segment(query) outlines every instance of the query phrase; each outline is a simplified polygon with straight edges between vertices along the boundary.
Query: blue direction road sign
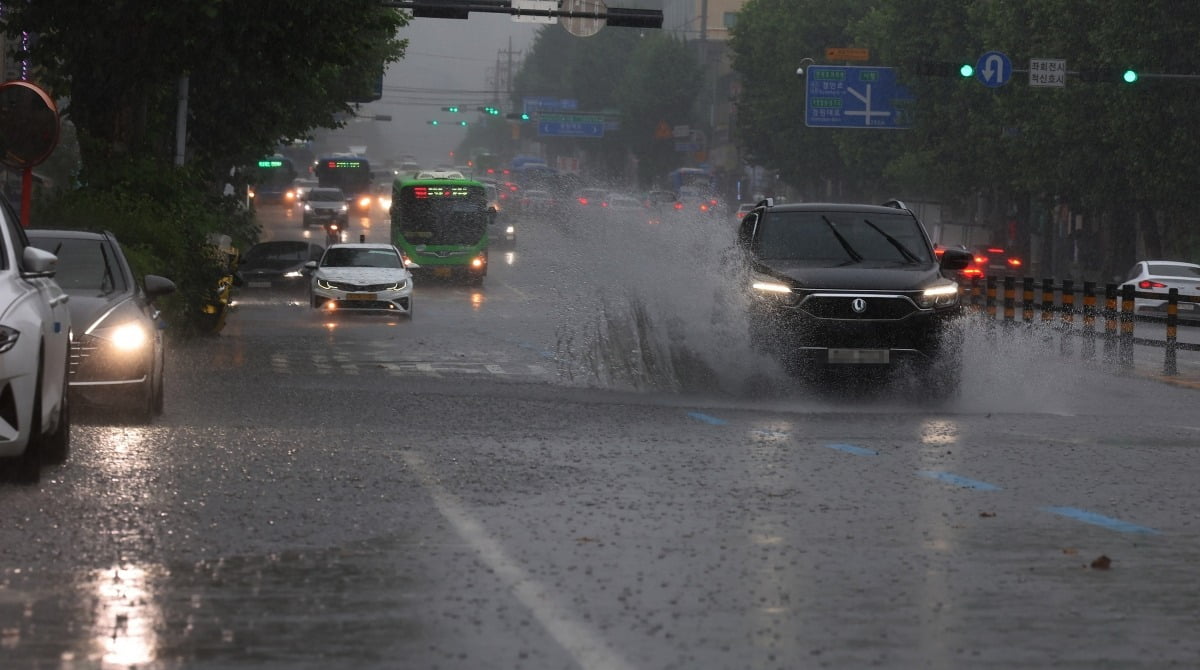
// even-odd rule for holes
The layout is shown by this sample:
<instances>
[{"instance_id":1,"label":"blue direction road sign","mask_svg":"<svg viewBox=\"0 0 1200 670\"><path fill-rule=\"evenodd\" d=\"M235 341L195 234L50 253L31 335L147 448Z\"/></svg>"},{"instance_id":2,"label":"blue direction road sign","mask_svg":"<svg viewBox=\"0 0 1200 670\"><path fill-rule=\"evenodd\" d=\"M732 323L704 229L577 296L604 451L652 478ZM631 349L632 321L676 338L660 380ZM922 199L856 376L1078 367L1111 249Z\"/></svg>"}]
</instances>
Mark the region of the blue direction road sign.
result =
<instances>
[{"instance_id":1,"label":"blue direction road sign","mask_svg":"<svg viewBox=\"0 0 1200 670\"><path fill-rule=\"evenodd\" d=\"M896 108L894 103L912 100L912 96L896 82L894 69L887 67L837 66L814 66L806 69L806 126L813 127L896 129L909 127L902 110Z\"/></svg>"},{"instance_id":2,"label":"blue direction road sign","mask_svg":"<svg viewBox=\"0 0 1200 670\"><path fill-rule=\"evenodd\" d=\"M575 99L571 99L551 97L533 97L523 97L523 112L528 113L542 112L573 111L577 109L579 102Z\"/></svg>"},{"instance_id":3,"label":"blue direction road sign","mask_svg":"<svg viewBox=\"0 0 1200 670\"><path fill-rule=\"evenodd\" d=\"M1012 62L1003 52L989 51L981 55L976 66L976 76L985 86L993 88L1002 86L1010 81L1013 71Z\"/></svg>"},{"instance_id":4,"label":"blue direction road sign","mask_svg":"<svg viewBox=\"0 0 1200 670\"><path fill-rule=\"evenodd\" d=\"M586 115L542 114L538 120L538 135L545 136L592 137L597 138L604 136L605 122L602 117Z\"/></svg>"}]
</instances>

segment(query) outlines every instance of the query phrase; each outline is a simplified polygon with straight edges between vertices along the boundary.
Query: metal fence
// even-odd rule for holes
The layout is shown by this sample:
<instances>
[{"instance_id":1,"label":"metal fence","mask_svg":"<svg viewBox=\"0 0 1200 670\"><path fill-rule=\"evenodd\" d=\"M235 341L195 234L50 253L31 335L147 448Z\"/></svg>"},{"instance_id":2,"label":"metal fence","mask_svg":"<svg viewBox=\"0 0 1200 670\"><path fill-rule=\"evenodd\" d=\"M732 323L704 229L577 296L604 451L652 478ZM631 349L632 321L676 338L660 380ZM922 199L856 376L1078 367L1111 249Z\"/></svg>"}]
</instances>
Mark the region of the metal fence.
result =
<instances>
[{"instance_id":1,"label":"metal fence","mask_svg":"<svg viewBox=\"0 0 1200 670\"><path fill-rule=\"evenodd\" d=\"M976 277L965 290L969 310L991 327L1040 327L1049 339L1058 334L1061 354L1073 357L1077 342L1080 358L1086 361L1102 360L1126 370L1134 368L1134 345L1160 347L1164 349L1163 375L1178 376L1177 356L1179 350L1200 351L1200 344L1178 342L1179 303L1200 303L1200 295L1181 295L1177 289L1170 289L1167 299L1165 339L1141 338L1135 334L1136 323L1144 318L1135 314L1135 298L1161 301L1164 295L1136 290L1133 285L1105 284L1102 295L1097 293L1098 283L1086 281L1078 285L1072 280L1021 278L1018 292L1018 277L988 277L982 281ZM1101 297L1104 305L1097 304Z\"/></svg>"}]
</instances>

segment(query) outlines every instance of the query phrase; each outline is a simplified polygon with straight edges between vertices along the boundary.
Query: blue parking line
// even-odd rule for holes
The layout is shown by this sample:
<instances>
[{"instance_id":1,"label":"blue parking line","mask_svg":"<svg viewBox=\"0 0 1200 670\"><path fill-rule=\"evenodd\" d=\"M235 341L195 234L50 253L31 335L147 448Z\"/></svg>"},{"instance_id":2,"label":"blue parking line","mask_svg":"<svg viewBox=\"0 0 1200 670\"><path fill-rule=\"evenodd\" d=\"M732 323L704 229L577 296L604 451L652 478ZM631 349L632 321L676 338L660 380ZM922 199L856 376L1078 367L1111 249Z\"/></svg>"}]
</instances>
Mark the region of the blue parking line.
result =
<instances>
[{"instance_id":1,"label":"blue parking line","mask_svg":"<svg viewBox=\"0 0 1200 670\"><path fill-rule=\"evenodd\" d=\"M879 452L866 448L850 444L832 443L822 445L828 448L856 455L865 456L877 456Z\"/></svg>"},{"instance_id":2,"label":"blue parking line","mask_svg":"<svg viewBox=\"0 0 1200 670\"><path fill-rule=\"evenodd\" d=\"M918 475L962 487L983 491L993 491L1000 490L998 486L982 481L976 480L946 472L922 470L917 472Z\"/></svg>"},{"instance_id":3,"label":"blue parking line","mask_svg":"<svg viewBox=\"0 0 1200 670\"><path fill-rule=\"evenodd\" d=\"M699 412L689 412L687 416L712 425L717 426L726 425L728 421Z\"/></svg>"},{"instance_id":4,"label":"blue parking line","mask_svg":"<svg viewBox=\"0 0 1200 670\"><path fill-rule=\"evenodd\" d=\"M1161 534L1158 530L1085 510L1071 507L1045 507L1044 510L1058 515L1120 532L1152 534Z\"/></svg>"}]
</instances>

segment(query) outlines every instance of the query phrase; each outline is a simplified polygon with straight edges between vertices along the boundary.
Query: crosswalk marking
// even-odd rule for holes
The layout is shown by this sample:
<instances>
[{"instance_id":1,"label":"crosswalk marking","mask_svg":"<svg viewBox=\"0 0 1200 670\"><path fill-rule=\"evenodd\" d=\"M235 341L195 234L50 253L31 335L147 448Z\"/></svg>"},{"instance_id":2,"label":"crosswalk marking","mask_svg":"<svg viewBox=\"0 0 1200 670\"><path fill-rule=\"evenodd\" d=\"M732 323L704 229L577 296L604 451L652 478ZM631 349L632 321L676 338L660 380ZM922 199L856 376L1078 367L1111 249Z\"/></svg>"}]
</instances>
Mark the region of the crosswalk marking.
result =
<instances>
[{"instance_id":1,"label":"crosswalk marking","mask_svg":"<svg viewBox=\"0 0 1200 670\"><path fill-rule=\"evenodd\" d=\"M543 365L510 360L510 356L500 352L473 352L456 355L454 359L439 360L435 357L420 356L416 359L400 360L388 359L381 353L363 356L361 352L353 354L342 352L319 352L311 351L273 351L266 357L272 373L282 375L311 374L322 375L361 376L375 372L395 377L420 376L431 378L443 378L449 375L487 376L514 380L552 377L552 370Z\"/></svg>"}]
</instances>

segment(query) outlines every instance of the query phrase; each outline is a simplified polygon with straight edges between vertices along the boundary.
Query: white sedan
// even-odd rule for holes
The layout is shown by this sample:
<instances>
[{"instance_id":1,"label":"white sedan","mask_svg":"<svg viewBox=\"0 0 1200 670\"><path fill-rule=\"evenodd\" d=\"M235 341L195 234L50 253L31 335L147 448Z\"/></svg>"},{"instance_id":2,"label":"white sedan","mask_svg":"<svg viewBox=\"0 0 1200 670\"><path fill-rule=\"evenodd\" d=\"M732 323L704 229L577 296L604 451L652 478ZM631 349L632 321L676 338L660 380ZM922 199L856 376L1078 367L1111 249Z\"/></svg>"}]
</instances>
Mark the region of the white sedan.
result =
<instances>
[{"instance_id":1,"label":"white sedan","mask_svg":"<svg viewBox=\"0 0 1200 670\"><path fill-rule=\"evenodd\" d=\"M50 252L31 246L11 209L0 206L0 462L11 469L17 480L27 483L37 483L43 462L60 463L66 460L70 444L70 417L67 392L68 386L71 320L67 305L68 297L54 280L58 259Z\"/></svg>"},{"instance_id":2,"label":"white sedan","mask_svg":"<svg viewBox=\"0 0 1200 670\"><path fill-rule=\"evenodd\" d=\"M411 317L413 308L413 276L406 266L405 260L397 248L391 244L371 243L333 244L327 248L320 261L311 261L305 266L311 274L310 291L312 308L328 311L339 311L343 310L391 313Z\"/></svg>"},{"instance_id":3,"label":"white sedan","mask_svg":"<svg viewBox=\"0 0 1200 670\"><path fill-rule=\"evenodd\" d=\"M1162 296L1162 299L1135 297L1135 313L1165 314L1170 289L1176 288L1181 298L1200 298L1200 265L1191 263L1172 261L1147 260L1136 263L1127 275L1123 285L1132 285L1138 293L1150 293ZM1178 314L1190 316L1200 315L1200 304L1180 301L1178 305Z\"/></svg>"}]
</instances>

